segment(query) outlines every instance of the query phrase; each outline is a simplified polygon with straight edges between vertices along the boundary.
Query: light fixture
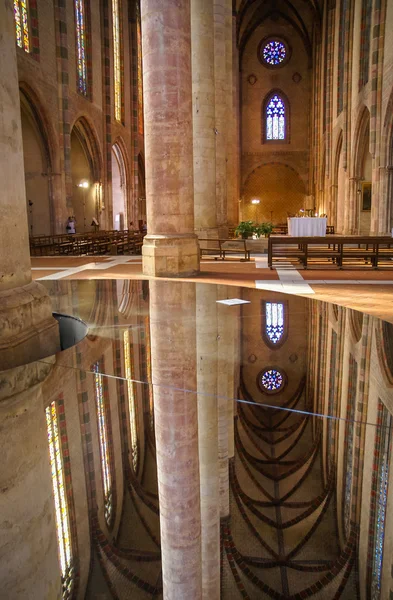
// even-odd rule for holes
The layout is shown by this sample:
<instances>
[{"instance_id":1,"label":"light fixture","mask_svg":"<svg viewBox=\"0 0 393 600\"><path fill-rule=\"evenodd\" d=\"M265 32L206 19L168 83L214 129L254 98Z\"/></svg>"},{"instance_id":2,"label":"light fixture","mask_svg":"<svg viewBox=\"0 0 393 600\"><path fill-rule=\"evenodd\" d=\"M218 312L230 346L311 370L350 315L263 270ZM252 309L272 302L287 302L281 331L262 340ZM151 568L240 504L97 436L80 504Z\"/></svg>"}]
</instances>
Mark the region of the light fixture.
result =
<instances>
[{"instance_id":1,"label":"light fixture","mask_svg":"<svg viewBox=\"0 0 393 600\"><path fill-rule=\"evenodd\" d=\"M260 203L260 199L252 199L251 202L253 204L258 204Z\"/></svg>"},{"instance_id":2,"label":"light fixture","mask_svg":"<svg viewBox=\"0 0 393 600\"><path fill-rule=\"evenodd\" d=\"M79 184L77 184L78 187L83 188L85 189L89 187L89 183L88 180L84 179L80 181Z\"/></svg>"}]
</instances>

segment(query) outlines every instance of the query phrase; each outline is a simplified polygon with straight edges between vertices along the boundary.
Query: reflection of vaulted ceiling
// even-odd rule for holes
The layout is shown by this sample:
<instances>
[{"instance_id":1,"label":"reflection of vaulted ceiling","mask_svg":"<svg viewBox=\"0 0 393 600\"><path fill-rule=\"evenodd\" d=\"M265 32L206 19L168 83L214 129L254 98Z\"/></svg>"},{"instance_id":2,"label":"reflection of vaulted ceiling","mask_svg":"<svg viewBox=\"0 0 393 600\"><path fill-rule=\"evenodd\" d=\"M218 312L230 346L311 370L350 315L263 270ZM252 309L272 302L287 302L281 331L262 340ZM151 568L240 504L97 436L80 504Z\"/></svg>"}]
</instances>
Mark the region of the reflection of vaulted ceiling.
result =
<instances>
[{"instance_id":1,"label":"reflection of vaulted ceiling","mask_svg":"<svg viewBox=\"0 0 393 600\"><path fill-rule=\"evenodd\" d=\"M250 37L258 27L267 21L286 21L298 34L302 40L306 50L311 58L312 49L313 31L315 26L317 34L319 32L322 16L323 0L237 0L236 4L237 14L237 40L240 51L242 53Z\"/></svg>"}]
</instances>

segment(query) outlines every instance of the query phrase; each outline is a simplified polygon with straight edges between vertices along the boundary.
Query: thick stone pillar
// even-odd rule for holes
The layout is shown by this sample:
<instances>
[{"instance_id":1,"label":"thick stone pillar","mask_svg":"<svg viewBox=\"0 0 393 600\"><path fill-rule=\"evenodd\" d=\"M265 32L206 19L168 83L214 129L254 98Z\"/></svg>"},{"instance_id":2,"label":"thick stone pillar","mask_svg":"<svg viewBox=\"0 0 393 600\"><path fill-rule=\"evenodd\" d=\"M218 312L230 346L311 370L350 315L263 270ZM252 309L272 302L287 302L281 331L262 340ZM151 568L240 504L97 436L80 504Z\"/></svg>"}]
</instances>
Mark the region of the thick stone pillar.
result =
<instances>
[{"instance_id":1,"label":"thick stone pillar","mask_svg":"<svg viewBox=\"0 0 393 600\"><path fill-rule=\"evenodd\" d=\"M174 0L168 0L164 3L159 0L142 0L141 10L142 22L143 76L144 100L146 188L148 235L144 238L143 253L143 274L158 276L185 276L194 274L199 271L199 248L194 229L193 154L192 125L191 33L190 0L179 3Z\"/></svg>"},{"instance_id":2,"label":"thick stone pillar","mask_svg":"<svg viewBox=\"0 0 393 600\"><path fill-rule=\"evenodd\" d=\"M0 0L0 166L0 205L1 209L0 260L0 369L5 369L34 360L45 354L53 354L58 348L58 331L57 322L52 318L50 300L42 286L31 281L27 212L26 205L22 137L13 10L13 4L8 0Z\"/></svg>"},{"instance_id":3,"label":"thick stone pillar","mask_svg":"<svg viewBox=\"0 0 393 600\"><path fill-rule=\"evenodd\" d=\"M217 380L218 412L218 436L219 458L219 485L220 507L220 517L224 518L229 516L229 442L228 411L229 404L228 393L228 382L230 377L230 373L228 367L228 347L231 341L231 333L229 323L231 316L230 310L232 307L224 305L218 304L217 322L218 324L218 357ZM228 297L226 291L226 286L218 286L218 299L225 299Z\"/></svg>"},{"instance_id":4,"label":"thick stone pillar","mask_svg":"<svg viewBox=\"0 0 393 600\"><path fill-rule=\"evenodd\" d=\"M197 394L181 390L196 390L195 285L190 283L173 283L165 281L151 281L150 286L150 313L152 380L154 388L154 407L157 465L160 512L161 544L164 596L165 600L198 600L202 598L200 484L199 472Z\"/></svg>"},{"instance_id":5,"label":"thick stone pillar","mask_svg":"<svg viewBox=\"0 0 393 600\"><path fill-rule=\"evenodd\" d=\"M215 90L214 67L214 17L212 0L191 0L192 67L193 121L194 182L194 200L195 232L201 238L217 237L216 191L215 118Z\"/></svg>"},{"instance_id":6,"label":"thick stone pillar","mask_svg":"<svg viewBox=\"0 0 393 600\"><path fill-rule=\"evenodd\" d=\"M204 600L219 600L220 596L220 525L219 492L218 441L217 371L217 287L200 283L196 288L196 324L197 346L197 375L198 397L198 425L201 513L202 549L202 596Z\"/></svg>"},{"instance_id":7,"label":"thick stone pillar","mask_svg":"<svg viewBox=\"0 0 393 600\"><path fill-rule=\"evenodd\" d=\"M58 555L53 493L50 471L48 443L41 383L50 371L51 364L34 363L23 367L0 372L1 387L0 392L0 433L2 457L2 466L0 470L0 568L1 596L10 600L54 600L62 598L62 589Z\"/></svg>"}]
</instances>

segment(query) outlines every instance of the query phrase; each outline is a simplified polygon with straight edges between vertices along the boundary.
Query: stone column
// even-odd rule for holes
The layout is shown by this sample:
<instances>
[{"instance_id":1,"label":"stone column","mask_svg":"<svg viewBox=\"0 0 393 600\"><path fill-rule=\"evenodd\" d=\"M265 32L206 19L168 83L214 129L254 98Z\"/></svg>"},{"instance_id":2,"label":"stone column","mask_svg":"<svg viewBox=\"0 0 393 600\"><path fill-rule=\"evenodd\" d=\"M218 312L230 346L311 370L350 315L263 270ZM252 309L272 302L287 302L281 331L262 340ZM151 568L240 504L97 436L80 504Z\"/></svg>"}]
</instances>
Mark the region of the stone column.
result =
<instances>
[{"instance_id":1,"label":"stone column","mask_svg":"<svg viewBox=\"0 0 393 600\"><path fill-rule=\"evenodd\" d=\"M214 68L214 23L213 4L212 0L191 0L192 67L193 121L194 182L194 200L195 232L201 238L217 238L216 191L215 119L215 91Z\"/></svg>"},{"instance_id":2,"label":"stone column","mask_svg":"<svg viewBox=\"0 0 393 600\"><path fill-rule=\"evenodd\" d=\"M344 233L350 235L359 233L359 199L360 177L350 177L348 181L348 190L347 201L344 207Z\"/></svg>"},{"instance_id":3,"label":"stone column","mask_svg":"<svg viewBox=\"0 0 393 600\"><path fill-rule=\"evenodd\" d=\"M150 281L150 313L152 380L154 388L154 407L157 465L160 512L161 544L164 600L198 600L202 598L200 488L199 472L197 394L182 390L196 390L195 285L190 283L173 283L166 281Z\"/></svg>"},{"instance_id":4,"label":"stone column","mask_svg":"<svg viewBox=\"0 0 393 600\"><path fill-rule=\"evenodd\" d=\"M168 0L164 3L159 0L143 0L141 4L145 139L146 190L148 234L145 238L143 248L143 271L145 275L164 276L189 276L199 271L199 249L194 227L193 156L192 123L191 35L190 0L185 0L180 3L175 0Z\"/></svg>"},{"instance_id":5,"label":"stone column","mask_svg":"<svg viewBox=\"0 0 393 600\"><path fill-rule=\"evenodd\" d=\"M15 30L12 3L8 0L0 0L0 166L0 203L1 209L0 258L0 369L5 369L34 360L44 353L49 354L54 353L58 347L58 330L56 321L52 318L50 300L42 286L31 281L29 245L25 190L23 152L15 37Z\"/></svg>"},{"instance_id":6,"label":"stone column","mask_svg":"<svg viewBox=\"0 0 393 600\"><path fill-rule=\"evenodd\" d=\"M197 375L198 397L198 425L201 513L202 549L202 596L204 600L219 600L220 596L220 524L219 491L218 444L217 370L217 287L199 283L196 287L196 325L197 347Z\"/></svg>"}]
</instances>

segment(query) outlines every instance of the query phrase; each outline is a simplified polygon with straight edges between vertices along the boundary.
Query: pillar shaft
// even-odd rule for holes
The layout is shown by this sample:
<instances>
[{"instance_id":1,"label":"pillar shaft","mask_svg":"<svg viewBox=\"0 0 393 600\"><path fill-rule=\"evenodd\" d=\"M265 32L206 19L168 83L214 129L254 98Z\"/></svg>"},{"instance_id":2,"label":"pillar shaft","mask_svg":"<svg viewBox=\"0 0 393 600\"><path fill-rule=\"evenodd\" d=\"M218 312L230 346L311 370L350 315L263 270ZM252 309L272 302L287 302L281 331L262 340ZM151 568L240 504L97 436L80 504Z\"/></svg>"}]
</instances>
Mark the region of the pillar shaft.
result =
<instances>
[{"instance_id":1,"label":"pillar shaft","mask_svg":"<svg viewBox=\"0 0 393 600\"><path fill-rule=\"evenodd\" d=\"M143 248L143 270L145 274L163 276L192 274L199 270L199 256L197 240L194 231L192 108L190 0L179 3L174 0L167 0L164 4L158 0L143 0L141 5L142 27L143 73L145 134L146 194L148 231Z\"/></svg>"},{"instance_id":2,"label":"pillar shaft","mask_svg":"<svg viewBox=\"0 0 393 600\"><path fill-rule=\"evenodd\" d=\"M150 286L150 317L151 339L152 379L154 387L154 408L160 516L164 600L199 600L202 596L201 554L200 483L199 475L197 393L181 391L196 389L195 285L188 283L175 284L165 281L151 281Z\"/></svg>"},{"instance_id":3,"label":"pillar shaft","mask_svg":"<svg viewBox=\"0 0 393 600\"><path fill-rule=\"evenodd\" d=\"M216 286L202 285L196 285L196 322L197 344L197 373L198 399L198 430L201 506L202 558L202 596L204 600L220 600L220 528L219 495L218 440L217 372L217 291Z\"/></svg>"},{"instance_id":4,"label":"pillar shaft","mask_svg":"<svg viewBox=\"0 0 393 600\"><path fill-rule=\"evenodd\" d=\"M214 67L214 23L213 2L209 0L191 0L192 48L192 81L193 103L193 141L194 163L194 201L195 231L199 237L217 237L216 199L215 136L215 90Z\"/></svg>"}]
</instances>

